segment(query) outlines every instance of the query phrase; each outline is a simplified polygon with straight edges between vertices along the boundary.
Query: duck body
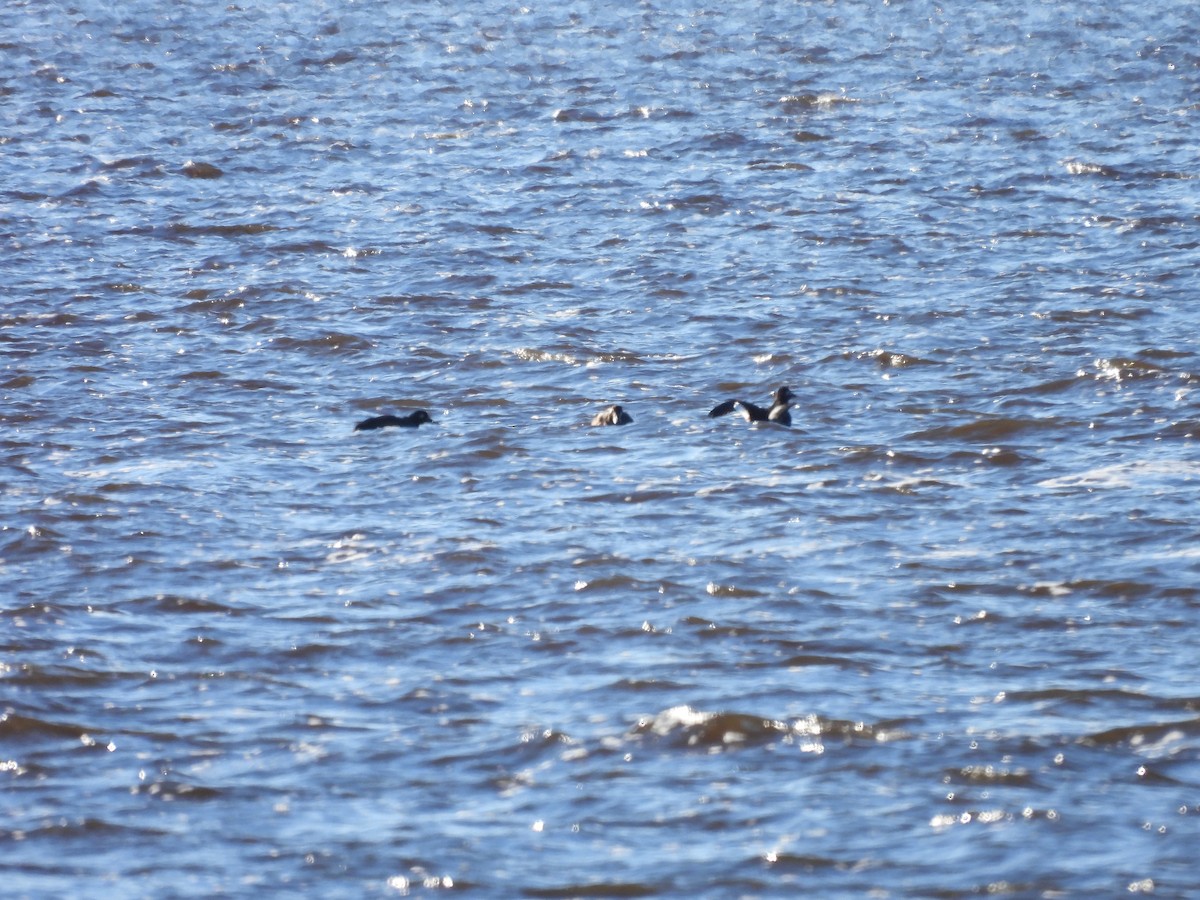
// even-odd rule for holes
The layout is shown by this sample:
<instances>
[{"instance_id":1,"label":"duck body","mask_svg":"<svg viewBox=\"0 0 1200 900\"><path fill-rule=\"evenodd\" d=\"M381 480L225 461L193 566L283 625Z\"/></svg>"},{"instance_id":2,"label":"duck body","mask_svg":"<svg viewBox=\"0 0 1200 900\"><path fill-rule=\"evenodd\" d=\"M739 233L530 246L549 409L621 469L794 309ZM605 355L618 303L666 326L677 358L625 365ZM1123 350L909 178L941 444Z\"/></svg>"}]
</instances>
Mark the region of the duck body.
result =
<instances>
[{"instance_id":1,"label":"duck body","mask_svg":"<svg viewBox=\"0 0 1200 900\"><path fill-rule=\"evenodd\" d=\"M598 413L591 419L591 426L627 425L633 422L632 417L619 405L612 405Z\"/></svg>"},{"instance_id":2,"label":"duck body","mask_svg":"<svg viewBox=\"0 0 1200 900\"><path fill-rule=\"evenodd\" d=\"M417 410L404 416L397 416L388 414L370 418L356 424L354 431L374 430L389 427L416 428L422 424L428 423L432 424L434 422L426 410Z\"/></svg>"},{"instance_id":3,"label":"duck body","mask_svg":"<svg viewBox=\"0 0 1200 900\"><path fill-rule=\"evenodd\" d=\"M709 417L717 417L739 411L748 422L771 422L786 426L792 425L789 409L790 402L795 396L789 387L781 386L774 393L770 408L764 408L748 401L735 398L720 403L709 412Z\"/></svg>"}]
</instances>

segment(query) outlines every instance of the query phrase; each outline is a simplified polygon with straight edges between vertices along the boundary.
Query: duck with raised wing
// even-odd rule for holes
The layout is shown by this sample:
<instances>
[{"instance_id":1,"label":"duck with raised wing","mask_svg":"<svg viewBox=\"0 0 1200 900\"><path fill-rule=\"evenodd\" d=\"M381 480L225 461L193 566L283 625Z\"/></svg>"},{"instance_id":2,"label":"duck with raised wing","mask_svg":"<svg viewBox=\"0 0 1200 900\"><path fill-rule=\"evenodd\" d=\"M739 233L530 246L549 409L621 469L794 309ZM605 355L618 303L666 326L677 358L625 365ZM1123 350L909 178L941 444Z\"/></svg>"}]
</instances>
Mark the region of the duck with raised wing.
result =
<instances>
[{"instance_id":1,"label":"duck with raised wing","mask_svg":"<svg viewBox=\"0 0 1200 900\"><path fill-rule=\"evenodd\" d=\"M735 398L720 403L709 412L709 417L717 417L739 410L747 422L772 422L786 426L791 426L791 417L789 411L790 402L795 396L789 387L781 386L774 392L772 404L769 408L764 408L750 402Z\"/></svg>"},{"instance_id":2,"label":"duck with raised wing","mask_svg":"<svg viewBox=\"0 0 1200 900\"><path fill-rule=\"evenodd\" d=\"M434 422L427 411L422 409L412 412L405 416L383 415L370 418L356 424L354 431L373 430L388 427L416 428L422 424Z\"/></svg>"}]
</instances>

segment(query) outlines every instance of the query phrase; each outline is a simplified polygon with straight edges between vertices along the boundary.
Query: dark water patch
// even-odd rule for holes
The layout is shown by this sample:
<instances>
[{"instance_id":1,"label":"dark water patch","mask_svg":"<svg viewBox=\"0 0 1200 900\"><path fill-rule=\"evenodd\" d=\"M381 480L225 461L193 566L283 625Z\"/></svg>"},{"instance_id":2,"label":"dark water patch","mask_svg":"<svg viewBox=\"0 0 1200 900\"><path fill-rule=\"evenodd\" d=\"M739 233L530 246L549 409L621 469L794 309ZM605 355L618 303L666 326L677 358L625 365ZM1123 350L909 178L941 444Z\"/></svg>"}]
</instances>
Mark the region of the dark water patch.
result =
<instances>
[{"instance_id":1,"label":"dark water patch","mask_svg":"<svg viewBox=\"0 0 1200 900\"><path fill-rule=\"evenodd\" d=\"M50 195L44 193L25 190L10 189L2 192L2 195L7 199L30 203L40 203L50 199Z\"/></svg>"},{"instance_id":2,"label":"dark water patch","mask_svg":"<svg viewBox=\"0 0 1200 900\"><path fill-rule=\"evenodd\" d=\"M188 161L180 168L180 173L189 178L209 180L218 179L224 177L224 172L217 167L209 163L203 162Z\"/></svg>"},{"instance_id":3,"label":"dark water patch","mask_svg":"<svg viewBox=\"0 0 1200 900\"><path fill-rule=\"evenodd\" d=\"M613 119L614 115L601 112L591 107L584 106L556 109L552 115L552 119L558 123L574 123L597 124L605 123Z\"/></svg>"},{"instance_id":4,"label":"dark water patch","mask_svg":"<svg viewBox=\"0 0 1200 900\"><path fill-rule=\"evenodd\" d=\"M746 635L755 635L765 633L760 629L746 625L720 625L716 622L696 616L689 615L682 618L679 624L693 627L697 636L703 638L734 638Z\"/></svg>"},{"instance_id":5,"label":"dark water patch","mask_svg":"<svg viewBox=\"0 0 1200 900\"><path fill-rule=\"evenodd\" d=\"M1152 433L1152 437L1167 438L1195 439L1200 435L1200 420L1188 419L1165 424Z\"/></svg>"},{"instance_id":6,"label":"dark water patch","mask_svg":"<svg viewBox=\"0 0 1200 900\"><path fill-rule=\"evenodd\" d=\"M51 820L30 828L13 828L0 830L0 839L10 843L30 841L36 845L42 842L63 840L73 843L80 841L90 842L110 840L115 837L142 840L165 837L170 834L169 830L143 827L135 827L94 817L80 817L72 819ZM47 869L58 868L59 863Z\"/></svg>"},{"instance_id":7,"label":"dark water patch","mask_svg":"<svg viewBox=\"0 0 1200 900\"><path fill-rule=\"evenodd\" d=\"M236 238L246 236L255 236L282 230L277 226L267 223L213 224L194 224L178 221L166 225L144 226L114 230L114 235L149 236L167 240L189 239L212 236L226 238Z\"/></svg>"},{"instance_id":8,"label":"dark water patch","mask_svg":"<svg viewBox=\"0 0 1200 900\"><path fill-rule=\"evenodd\" d=\"M653 740L675 748L704 750L710 752L748 746L771 744L798 745L803 749L813 749L827 742L842 744L891 740L904 736L899 723L883 723L876 725L864 722L851 722L810 716L794 720L775 719L734 712L702 712L687 706L679 706L640 720L628 736L632 740Z\"/></svg>"},{"instance_id":9,"label":"dark water patch","mask_svg":"<svg viewBox=\"0 0 1200 900\"><path fill-rule=\"evenodd\" d=\"M1200 719L1194 718L1170 723L1154 722L1120 726L1089 734L1079 739L1082 744L1100 747L1126 747L1144 752L1153 751L1160 754L1195 751L1196 740L1200 735Z\"/></svg>"},{"instance_id":10,"label":"dark water patch","mask_svg":"<svg viewBox=\"0 0 1200 900\"><path fill-rule=\"evenodd\" d=\"M186 384L190 382L219 380L225 377L225 373L215 370L199 370L195 371L183 373L179 376L179 381Z\"/></svg>"},{"instance_id":11,"label":"dark water patch","mask_svg":"<svg viewBox=\"0 0 1200 900\"><path fill-rule=\"evenodd\" d=\"M801 93L786 94L778 98L778 102L780 106L789 111L827 110L840 105L857 104L859 100L837 92L803 92Z\"/></svg>"},{"instance_id":12,"label":"dark water patch","mask_svg":"<svg viewBox=\"0 0 1200 900\"><path fill-rule=\"evenodd\" d=\"M82 508L87 511L78 515L67 514L63 517L68 520L77 519L83 521L92 521L103 518L119 518L118 512L108 512L94 509L94 507L111 507L111 498L105 496L98 489L98 493L82 492L69 492L62 495L62 502L73 510Z\"/></svg>"},{"instance_id":13,"label":"dark water patch","mask_svg":"<svg viewBox=\"0 0 1200 900\"><path fill-rule=\"evenodd\" d=\"M87 180L56 195L56 199L62 201L71 201L80 204L94 200L98 200L104 196L107 186L104 181L96 180Z\"/></svg>"},{"instance_id":14,"label":"dark water patch","mask_svg":"<svg viewBox=\"0 0 1200 900\"><path fill-rule=\"evenodd\" d=\"M999 787L1032 787L1038 783L1031 772L1024 768L990 764L975 764L952 770L944 770L943 775L943 783L954 785L981 785Z\"/></svg>"},{"instance_id":15,"label":"dark water patch","mask_svg":"<svg viewBox=\"0 0 1200 900\"><path fill-rule=\"evenodd\" d=\"M1197 177L1195 173L1176 169L1146 168L1131 165L1119 166L1096 162L1083 161L1075 159L1064 161L1063 165L1071 176L1090 176L1124 181L1131 186L1141 182L1162 180L1171 181L1179 180L1190 181Z\"/></svg>"},{"instance_id":16,"label":"dark water patch","mask_svg":"<svg viewBox=\"0 0 1200 900\"><path fill-rule=\"evenodd\" d=\"M755 589L733 584L721 584L711 581L704 587L707 594L715 597L738 598L752 598L762 596L763 592Z\"/></svg>"},{"instance_id":17,"label":"dark water patch","mask_svg":"<svg viewBox=\"0 0 1200 900\"><path fill-rule=\"evenodd\" d=\"M1048 311L1040 314L1051 321L1062 323L1077 323L1102 322L1106 320L1127 321L1135 321L1153 316L1156 312L1148 307L1131 307L1122 309L1103 307L1060 309Z\"/></svg>"},{"instance_id":18,"label":"dark water patch","mask_svg":"<svg viewBox=\"0 0 1200 900\"><path fill-rule=\"evenodd\" d=\"M804 163L793 161L761 160L752 160L747 163L747 168L757 171L770 172L813 172L813 166ZM762 227L770 227L768 223L763 223Z\"/></svg>"},{"instance_id":19,"label":"dark water patch","mask_svg":"<svg viewBox=\"0 0 1200 900\"><path fill-rule=\"evenodd\" d=\"M26 326L31 326L35 328L59 328L73 325L81 321L81 317L77 314L65 311L51 313L43 312L19 313L0 313L0 328L10 328Z\"/></svg>"},{"instance_id":20,"label":"dark water patch","mask_svg":"<svg viewBox=\"0 0 1200 900\"><path fill-rule=\"evenodd\" d=\"M237 389L252 392L262 391L267 392L293 392L300 389L297 384L285 382L276 379L244 378L231 380L230 386Z\"/></svg>"},{"instance_id":21,"label":"dark water patch","mask_svg":"<svg viewBox=\"0 0 1200 900\"><path fill-rule=\"evenodd\" d=\"M955 615L951 620L954 626L971 628L980 627L992 627L1004 622L1006 617L995 611L981 609L968 614ZM1021 626L1032 630L1041 630L1045 628L1060 629L1064 626L1060 620L1046 619L1034 616L1026 616L1021 619Z\"/></svg>"},{"instance_id":22,"label":"dark water patch","mask_svg":"<svg viewBox=\"0 0 1200 900\"><path fill-rule=\"evenodd\" d=\"M0 558L10 558L14 560L33 558L55 552L61 552L67 538L63 532L47 525L29 525L20 529L15 529L8 526L0 526Z\"/></svg>"},{"instance_id":23,"label":"dark water patch","mask_svg":"<svg viewBox=\"0 0 1200 900\"><path fill-rule=\"evenodd\" d=\"M1124 579L1116 580L1083 579L1066 582L1067 589L1084 591L1097 596L1121 600L1137 600L1153 594L1156 589L1155 585Z\"/></svg>"},{"instance_id":24,"label":"dark water patch","mask_svg":"<svg viewBox=\"0 0 1200 900\"><path fill-rule=\"evenodd\" d=\"M634 506L641 504L670 501L690 495L691 491L681 490L657 489L634 489L626 491L586 493L578 498L578 502L590 504L620 504ZM616 451L623 452L622 448L614 447Z\"/></svg>"},{"instance_id":25,"label":"dark water patch","mask_svg":"<svg viewBox=\"0 0 1200 900\"><path fill-rule=\"evenodd\" d=\"M1185 351L1168 348L1146 348L1140 351L1139 356L1144 358L1167 361L1185 359L1195 359L1195 353L1191 351Z\"/></svg>"},{"instance_id":26,"label":"dark water patch","mask_svg":"<svg viewBox=\"0 0 1200 900\"><path fill-rule=\"evenodd\" d=\"M789 667L818 666L828 665L855 669L865 672L877 666L872 657L878 657L877 648L871 644L863 642L828 640L810 640L804 641L782 640L765 635L755 639L755 643L761 643L769 652L771 658L761 663L765 665L781 665Z\"/></svg>"},{"instance_id":27,"label":"dark water patch","mask_svg":"<svg viewBox=\"0 0 1200 900\"><path fill-rule=\"evenodd\" d=\"M827 666L836 668L851 669L858 671L867 671L861 660L845 657L824 655L812 653L802 653L788 656L777 664L786 668L798 669L822 666Z\"/></svg>"},{"instance_id":28,"label":"dark water patch","mask_svg":"<svg viewBox=\"0 0 1200 900\"><path fill-rule=\"evenodd\" d=\"M1056 378L1046 381L1030 385L1026 385L1021 388L1021 394L1044 395L1052 395L1062 393L1078 386L1081 380L1079 376ZM1020 397L1015 397L1013 401L1018 401Z\"/></svg>"},{"instance_id":29,"label":"dark water patch","mask_svg":"<svg viewBox=\"0 0 1200 900\"><path fill-rule=\"evenodd\" d=\"M756 744L787 739L792 733L792 726L788 722L737 713L701 712L688 707L675 707L650 718L641 720L631 733L630 737L662 741L668 746L692 749L724 749L732 745Z\"/></svg>"},{"instance_id":30,"label":"dark water patch","mask_svg":"<svg viewBox=\"0 0 1200 900\"><path fill-rule=\"evenodd\" d=\"M1077 688L1058 687L1005 692L1006 699L1013 702L1026 702L1038 705L1053 705L1078 706L1082 708L1126 709L1133 708L1151 709L1167 712L1200 712L1200 697L1165 697L1125 688L1099 688L1090 686Z\"/></svg>"},{"instance_id":31,"label":"dark water patch","mask_svg":"<svg viewBox=\"0 0 1200 900\"><path fill-rule=\"evenodd\" d=\"M158 594L121 601L115 605L116 609L131 613L139 613L235 616L247 614L247 610L241 607L212 600L208 598L171 594Z\"/></svg>"},{"instance_id":32,"label":"dark water patch","mask_svg":"<svg viewBox=\"0 0 1200 900\"><path fill-rule=\"evenodd\" d=\"M36 716L25 716L10 709L0 714L0 736L6 741L12 741L16 743L49 739L80 742L81 735L86 735L87 729L78 726L52 721Z\"/></svg>"},{"instance_id":33,"label":"dark water patch","mask_svg":"<svg viewBox=\"0 0 1200 900\"><path fill-rule=\"evenodd\" d=\"M935 465L942 457L937 453L918 453L914 448L883 446L844 446L836 449L844 463L911 467ZM915 408L906 408L902 411L909 415L924 415L933 411L923 406Z\"/></svg>"},{"instance_id":34,"label":"dark water patch","mask_svg":"<svg viewBox=\"0 0 1200 900\"><path fill-rule=\"evenodd\" d=\"M1132 358L1110 358L1096 360L1093 364L1096 371L1096 378L1121 382L1135 380L1161 378L1171 374L1166 368L1156 363L1147 360Z\"/></svg>"},{"instance_id":35,"label":"dark water patch","mask_svg":"<svg viewBox=\"0 0 1200 900\"><path fill-rule=\"evenodd\" d=\"M127 674L102 669L108 662L100 651L72 647L68 648L72 658L88 663L92 668L63 664L51 665L25 664L11 677L12 683L26 688L69 691L110 690L131 679ZM141 679L140 675L134 677Z\"/></svg>"},{"instance_id":36,"label":"dark water patch","mask_svg":"<svg viewBox=\"0 0 1200 900\"><path fill-rule=\"evenodd\" d=\"M658 591L660 584L656 582L644 581L628 575L616 575L585 581L581 580L575 581L574 590L578 592L586 592L593 591L602 592L631 590L635 591L642 590Z\"/></svg>"},{"instance_id":37,"label":"dark water patch","mask_svg":"<svg viewBox=\"0 0 1200 900\"><path fill-rule=\"evenodd\" d=\"M980 198L1003 198L1015 196L1019 193L1018 189L1012 186L994 187L989 187L977 184L967 187L968 192Z\"/></svg>"},{"instance_id":38,"label":"dark water patch","mask_svg":"<svg viewBox=\"0 0 1200 900\"><path fill-rule=\"evenodd\" d=\"M1003 467L1033 466L1042 461L1042 458L1026 453L1021 453L1014 450L1001 447L989 447L979 453L980 461L992 466Z\"/></svg>"},{"instance_id":39,"label":"dark water patch","mask_svg":"<svg viewBox=\"0 0 1200 900\"><path fill-rule=\"evenodd\" d=\"M167 803L182 802L210 802L223 799L226 795L223 790L176 780L155 780L134 785L129 792L134 796L143 796Z\"/></svg>"},{"instance_id":40,"label":"dark water patch","mask_svg":"<svg viewBox=\"0 0 1200 900\"><path fill-rule=\"evenodd\" d=\"M786 874L793 871L807 875L823 871L849 871L859 868L863 861L827 857L819 855L782 851L769 851L764 858L772 873Z\"/></svg>"},{"instance_id":41,"label":"dark water patch","mask_svg":"<svg viewBox=\"0 0 1200 900\"><path fill-rule=\"evenodd\" d=\"M501 281L495 274L475 271L452 271L441 274L441 278L445 281L448 288L456 292L467 291L481 291L497 284ZM506 292L511 295L519 295L524 292L518 287L509 287ZM561 289L569 289L568 285ZM552 282L544 282L548 285Z\"/></svg>"},{"instance_id":42,"label":"dark water patch","mask_svg":"<svg viewBox=\"0 0 1200 900\"><path fill-rule=\"evenodd\" d=\"M646 561L633 556L624 556L603 553L594 555L579 556L570 561L573 568L597 568L603 570L626 570L640 561Z\"/></svg>"},{"instance_id":43,"label":"dark water patch","mask_svg":"<svg viewBox=\"0 0 1200 900\"><path fill-rule=\"evenodd\" d=\"M565 900L575 897L612 897L616 898L660 896L662 887L656 883L601 881L581 883L566 882L557 886L547 887L524 886L521 890L522 895L538 898L561 898Z\"/></svg>"},{"instance_id":44,"label":"dark water patch","mask_svg":"<svg viewBox=\"0 0 1200 900\"><path fill-rule=\"evenodd\" d=\"M314 354L318 356L331 355L352 355L373 349L373 343L356 335L335 332L309 338L276 337L270 344L271 349L289 353Z\"/></svg>"},{"instance_id":45,"label":"dark water patch","mask_svg":"<svg viewBox=\"0 0 1200 900\"><path fill-rule=\"evenodd\" d=\"M934 442L957 441L967 441L977 443L996 443L1010 440L1027 432L1060 429L1067 423L1054 419L1035 419L1013 418L1002 416L984 416L969 422L938 426L906 435L907 440Z\"/></svg>"},{"instance_id":46,"label":"dark water patch","mask_svg":"<svg viewBox=\"0 0 1200 900\"><path fill-rule=\"evenodd\" d=\"M284 659L291 665L298 665L310 663L316 660L334 660L342 656L347 652L347 648L342 644L325 641L311 641L288 648Z\"/></svg>"},{"instance_id":47,"label":"dark water patch","mask_svg":"<svg viewBox=\"0 0 1200 900\"><path fill-rule=\"evenodd\" d=\"M1122 177L1121 170L1116 167L1100 163L1077 160L1066 160L1063 164L1069 174L1076 176L1093 176L1116 179Z\"/></svg>"},{"instance_id":48,"label":"dark water patch","mask_svg":"<svg viewBox=\"0 0 1200 900\"><path fill-rule=\"evenodd\" d=\"M613 690L627 691L636 694L642 694L658 692L675 693L688 687L686 683L678 682L668 679L620 679L597 689L602 692Z\"/></svg>"},{"instance_id":49,"label":"dark water patch","mask_svg":"<svg viewBox=\"0 0 1200 900\"><path fill-rule=\"evenodd\" d=\"M145 177L163 175L162 163L158 158L150 156L136 156L134 157L121 157L114 159L101 161L100 166L103 171L122 172L130 172L138 177Z\"/></svg>"},{"instance_id":50,"label":"dark water patch","mask_svg":"<svg viewBox=\"0 0 1200 900\"><path fill-rule=\"evenodd\" d=\"M574 285L569 282L561 281L545 280L547 281L534 281L502 287L499 293L506 295L522 296L526 294L542 292L568 292L574 290Z\"/></svg>"}]
</instances>

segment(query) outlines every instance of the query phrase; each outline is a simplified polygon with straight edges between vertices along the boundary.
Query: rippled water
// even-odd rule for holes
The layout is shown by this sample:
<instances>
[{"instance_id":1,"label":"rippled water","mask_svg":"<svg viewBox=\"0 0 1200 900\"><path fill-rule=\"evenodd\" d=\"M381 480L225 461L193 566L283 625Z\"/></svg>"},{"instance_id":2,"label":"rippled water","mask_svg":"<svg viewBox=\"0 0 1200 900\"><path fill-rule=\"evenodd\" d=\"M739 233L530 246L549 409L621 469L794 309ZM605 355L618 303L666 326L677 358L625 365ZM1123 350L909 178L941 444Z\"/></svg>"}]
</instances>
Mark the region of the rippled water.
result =
<instances>
[{"instance_id":1,"label":"rippled water","mask_svg":"<svg viewBox=\"0 0 1200 900\"><path fill-rule=\"evenodd\" d=\"M0 290L3 617L0 621L0 867L7 896L377 896L449 891L493 897L662 896L1200 896L1200 697L1193 666L1200 612L1197 187L1200 39L1192 4L927 3L533 4L22 2L0 3ZM763 401L782 383L797 392L792 429L705 416L724 397ZM360 418L427 407L435 426L353 433ZM592 429L592 413L621 402L634 424Z\"/></svg>"}]
</instances>

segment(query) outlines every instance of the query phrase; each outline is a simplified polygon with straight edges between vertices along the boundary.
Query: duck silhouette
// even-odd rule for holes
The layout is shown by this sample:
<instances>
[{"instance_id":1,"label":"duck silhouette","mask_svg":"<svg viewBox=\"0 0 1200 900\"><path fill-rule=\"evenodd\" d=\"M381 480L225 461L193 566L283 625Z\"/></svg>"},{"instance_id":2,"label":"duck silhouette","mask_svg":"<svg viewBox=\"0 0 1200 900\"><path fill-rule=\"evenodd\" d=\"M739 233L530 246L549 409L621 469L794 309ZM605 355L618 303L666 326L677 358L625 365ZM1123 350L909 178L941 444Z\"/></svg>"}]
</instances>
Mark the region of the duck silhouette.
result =
<instances>
[{"instance_id":1,"label":"duck silhouette","mask_svg":"<svg viewBox=\"0 0 1200 900\"><path fill-rule=\"evenodd\" d=\"M791 426L791 417L789 411L789 402L795 396L789 387L781 386L774 393L771 406L765 409L753 403L736 398L727 400L719 404L709 412L709 417L717 417L739 410L747 422L772 422L786 426Z\"/></svg>"},{"instance_id":2,"label":"duck silhouette","mask_svg":"<svg viewBox=\"0 0 1200 900\"><path fill-rule=\"evenodd\" d=\"M611 405L598 413L591 419L591 426L625 425L633 422L632 417L619 405Z\"/></svg>"},{"instance_id":3,"label":"duck silhouette","mask_svg":"<svg viewBox=\"0 0 1200 900\"><path fill-rule=\"evenodd\" d=\"M397 416L389 414L369 418L356 424L354 431L373 430L388 427L417 428L421 424L434 422L426 410L417 410L404 416Z\"/></svg>"}]
</instances>

